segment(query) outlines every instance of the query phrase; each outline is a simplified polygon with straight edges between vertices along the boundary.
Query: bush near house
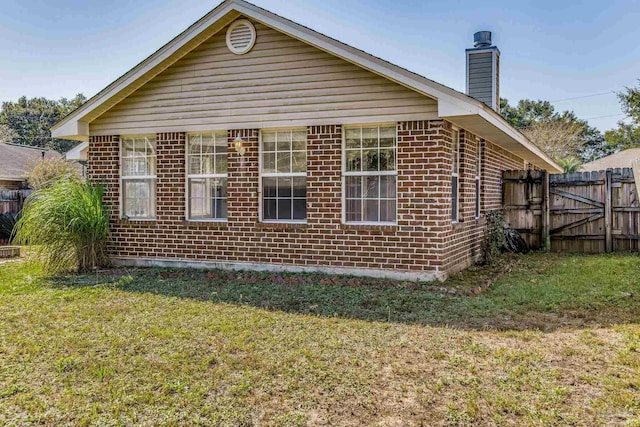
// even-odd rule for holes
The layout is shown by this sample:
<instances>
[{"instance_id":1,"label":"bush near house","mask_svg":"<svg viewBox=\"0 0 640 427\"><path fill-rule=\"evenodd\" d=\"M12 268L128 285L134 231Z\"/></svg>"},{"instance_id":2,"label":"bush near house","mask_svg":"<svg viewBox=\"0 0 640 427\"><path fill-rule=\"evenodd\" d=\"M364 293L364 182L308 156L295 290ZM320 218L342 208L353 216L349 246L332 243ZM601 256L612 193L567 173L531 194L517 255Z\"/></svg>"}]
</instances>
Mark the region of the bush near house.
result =
<instances>
[{"instance_id":1,"label":"bush near house","mask_svg":"<svg viewBox=\"0 0 640 427\"><path fill-rule=\"evenodd\" d=\"M106 238L108 233L108 215L103 206L103 187L71 177L64 177L37 190L29 196L22 211L22 216L17 224L14 243L32 245L38 258L42 260L45 270L49 272L60 272L74 269L81 272L86 272L109 263L105 251Z\"/></svg>"}]
</instances>

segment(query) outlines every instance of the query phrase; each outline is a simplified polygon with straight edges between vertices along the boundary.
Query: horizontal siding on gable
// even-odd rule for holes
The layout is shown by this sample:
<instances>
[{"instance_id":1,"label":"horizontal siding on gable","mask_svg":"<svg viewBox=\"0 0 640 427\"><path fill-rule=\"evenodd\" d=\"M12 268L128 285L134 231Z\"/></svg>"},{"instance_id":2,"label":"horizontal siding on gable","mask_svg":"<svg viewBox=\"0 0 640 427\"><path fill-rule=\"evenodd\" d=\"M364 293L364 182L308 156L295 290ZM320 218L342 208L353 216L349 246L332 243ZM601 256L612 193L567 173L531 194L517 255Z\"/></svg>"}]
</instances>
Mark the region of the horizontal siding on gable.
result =
<instances>
[{"instance_id":1,"label":"horizontal siding on gable","mask_svg":"<svg viewBox=\"0 0 640 427\"><path fill-rule=\"evenodd\" d=\"M97 135L175 131L230 129L349 123L384 122L437 118L437 106L436 101L377 75L260 24L256 23L257 41L252 51L240 56L232 54L226 46L224 30L207 41L90 124L90 134Z\"/></svg>"}]
</instances>

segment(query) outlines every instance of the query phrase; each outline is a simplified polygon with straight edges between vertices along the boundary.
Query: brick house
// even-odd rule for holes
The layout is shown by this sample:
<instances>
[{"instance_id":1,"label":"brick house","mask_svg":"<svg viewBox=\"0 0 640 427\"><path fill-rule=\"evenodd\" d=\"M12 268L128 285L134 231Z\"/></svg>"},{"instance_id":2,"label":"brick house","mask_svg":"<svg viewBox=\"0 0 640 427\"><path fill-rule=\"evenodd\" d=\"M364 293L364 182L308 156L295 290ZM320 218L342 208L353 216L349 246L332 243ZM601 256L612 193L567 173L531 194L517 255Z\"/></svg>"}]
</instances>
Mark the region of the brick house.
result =
<instances>
[{"instance_id":1,"label":"brick house","mask_svg":"<svg viewBox=\"0 0 640 427\"><path fill-rule=\"evenodd\" d=\"M561 168L498 115L497 48L468 49L468 66L478 63L473 54L488 52L490 92L474 95L484 103L240 0L226 1L52 128L54 137L87 141L88 177L106 184L105 202L111 215L109 252L115 263L127 265L303 271L317 271L418 280L442 278L473 263L479 257L485 224L484 213L501 206L501 171L533 167L557 172ZM484 70L470 70L469 94Z\"/></svg>"}]
</instances>

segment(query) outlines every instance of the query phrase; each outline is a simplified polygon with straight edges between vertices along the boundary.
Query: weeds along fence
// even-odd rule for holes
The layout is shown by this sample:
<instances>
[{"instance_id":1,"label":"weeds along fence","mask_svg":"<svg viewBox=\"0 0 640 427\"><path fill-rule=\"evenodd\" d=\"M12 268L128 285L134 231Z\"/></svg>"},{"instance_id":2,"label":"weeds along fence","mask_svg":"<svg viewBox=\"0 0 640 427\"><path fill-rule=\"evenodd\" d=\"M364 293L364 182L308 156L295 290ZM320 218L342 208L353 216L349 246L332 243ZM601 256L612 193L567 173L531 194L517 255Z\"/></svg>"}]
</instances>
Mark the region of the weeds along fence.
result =
<instances>
[{"instance_id":1,"label":"weeds along fence","mask_svg":"<svg viewBox=\"0 0 640 427\"><path fill-rule=\"evenodd\" d=\"M548 175L545 171L506 171L503 175L503 203L506 221L509 226L518 230L532 248L546 248L556 252L601 253L619 251L640 251L640 202L632 168L592 172Z\"/></svg>"}]
</instances>

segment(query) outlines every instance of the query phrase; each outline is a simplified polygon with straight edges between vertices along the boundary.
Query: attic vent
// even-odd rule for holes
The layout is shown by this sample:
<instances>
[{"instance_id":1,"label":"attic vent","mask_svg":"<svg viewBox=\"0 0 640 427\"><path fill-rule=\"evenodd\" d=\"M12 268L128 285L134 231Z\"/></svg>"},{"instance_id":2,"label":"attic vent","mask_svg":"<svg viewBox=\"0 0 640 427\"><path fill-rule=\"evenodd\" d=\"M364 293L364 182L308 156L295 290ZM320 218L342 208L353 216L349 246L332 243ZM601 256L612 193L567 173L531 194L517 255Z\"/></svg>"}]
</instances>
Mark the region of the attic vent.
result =
<instances>
[{"instance_id":1,"label":"attic vent","mask_svg":"<svg viewBox=\"0 0 640 427\"><path fill-rule=\"evenodd\" d=\"M227 31L226 40L227 45L231 52L238 55L244 54L250 51L253 47L256 41L256 31L254 25L248 20L240 19L231 24Z\"/></svg>"}]
</instances>

